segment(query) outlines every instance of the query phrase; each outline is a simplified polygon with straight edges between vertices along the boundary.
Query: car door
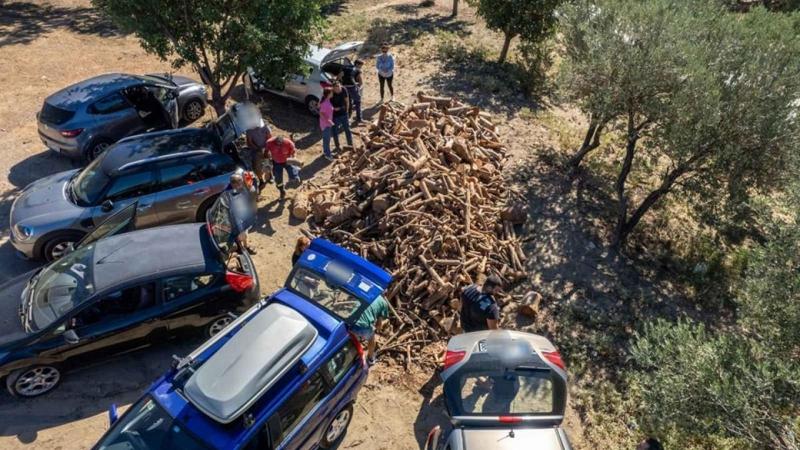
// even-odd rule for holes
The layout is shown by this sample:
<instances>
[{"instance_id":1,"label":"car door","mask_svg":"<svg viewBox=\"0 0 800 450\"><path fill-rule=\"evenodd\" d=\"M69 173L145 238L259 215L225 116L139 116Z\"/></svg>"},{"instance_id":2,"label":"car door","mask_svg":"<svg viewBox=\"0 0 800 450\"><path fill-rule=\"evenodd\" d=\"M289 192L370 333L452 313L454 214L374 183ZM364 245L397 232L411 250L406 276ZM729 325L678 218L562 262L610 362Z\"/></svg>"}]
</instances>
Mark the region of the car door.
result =
<instances>
[{"instance_id":1,"label":"car door","mask_svg":"<svg viewBox=\"0 0 800 450\"><path fill-rule=\"evenodd\" d=\"M279 408L275 414L280 425L279 430L273 438L273 442L279 443L276 448L288 450L296 450L310 448L305 446L309 441L309 435L313 432L307 424L308 420L312 420L317 415L312 413L328 392L329 387L321 371L317 371L298 388Z\"/></svg>"},{"instance_id":2,"label":"car door","mask_svg":"<svg viewBox=\"0 0 800 450\"><path fill-rule=\"evenodd\" d=\"M159 283L160 296L165 308L164 320L167 324L168 331L173 332L182 329L204 326L209 320L223 313L226 309L226 301L227 297L222 291L221 274L205 273L192 274L173 276L161 279ZM232 310L234 305L230 305Z\"/></svg>"},{"instance_id":3,"label":"car door","mask_svg":"<svg viewBox=\"0 0 800 450\"><path fill-rule=\"evenodd\" d=\"M157 194L157 175L154 165L146 165L134 167L118 173L103 196L99 206L94 207L93 214L93 220L96 225L100 224L114 212L119 210L134 202L138 203L136 214L136 228L145 228L157 225L160 220L154 207ZM113 207L107 212L102 205L107 202Z\"/></svg>"},{"instance_id":4,"label":"car door","mask_svg":"<svg viewBox=\"0 0 800 450\"><path fill-rule=\"evenodd\" d=\"M232 158L227 155L208 151L184 158L159 163L159 173L158 190L155 203L155 210L161 224L192 222L198 219L198 211L207 201L221 192L228 185L230 173L235 170L236 166Z\"/></svg>"},{"instance_id":5,"label":"car door","mask_svg":"<svg viewBox=\"0 0 800 450\"><path fill-rule=\"evenodd\" d=\"M94 139L99 138L107 139L114 141L145 131L144 126L132 104L127 100L121 91L114 91L89 106L88 111L99 127L92 131L95 133Z\"/></svg>"},{"instance_id":6,"label":"car door","mask_svg":"<svg viewBox=\"0 0 800 450\"><path fill-rule=\"evenodd\" d=\"M119 289L115 289L102 293L87 301L85 306L72 316L66 328L74 330L78 337L78 343L66 345L60 355L74 365L81 365L100 358L116 355L145 346L151 341L165 336L166 326L160 318L163 309L156 296L155 284L151 281Z\"/></svg>"},{"instance_id":7,"label":"car door","mask_svg":"<svg viewBox=\"0 0 800 450\"><path fill-rule=\"evenodd\" d=\"M103 238L122 233L134 230L137 214L138 202L134 202L120 209L109 216L73 246L73 251L85 246L93 243Z\"/></svg>"},{"instance_id":8,"label":"car door","mask_svg":"<svg viewBox=\"0 0 800 450\"><path fill-rule=\"evenodd\" d=\"M313 68L305 62L301 67L299 72L296 74L289 75L285 86L285 94L299 102L304 102L308 92L308 86L311 81L310 78Z\"/></svg>"},{"instance_id":9,"label":"car door","mask_svg":"<svg viewBox=\"0 0 800 450\"><path fill-rule=\"evenodd\" d=\"M180 118L178 108L178 98L179 94L177 88L160 85L147 85L147 87L159 101L169 122L169 126L174 129L179 127L179 122Z\"/></svg>"}]
</instances>

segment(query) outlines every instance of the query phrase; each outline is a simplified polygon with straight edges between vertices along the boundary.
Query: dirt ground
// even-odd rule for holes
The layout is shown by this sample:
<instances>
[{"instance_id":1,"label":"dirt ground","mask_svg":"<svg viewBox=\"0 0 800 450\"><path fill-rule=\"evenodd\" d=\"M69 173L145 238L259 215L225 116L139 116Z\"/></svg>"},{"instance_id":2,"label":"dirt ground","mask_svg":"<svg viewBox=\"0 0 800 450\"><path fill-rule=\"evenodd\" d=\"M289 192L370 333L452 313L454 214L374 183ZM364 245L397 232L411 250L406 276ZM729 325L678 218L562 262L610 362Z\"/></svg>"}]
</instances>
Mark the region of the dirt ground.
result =
<instances>
[{"instance_id":1,"label":"dirt ground","mask_svg":"<svg viewBox=\"0 0 800 450\"><path fill-rule=\"evenodd\" d=\"M8 240L8 212L17 192L37 178L73 167L73 163L44 148L36 133L35 115L47 95L71 83L105 72L145 73L170 71L168 64L144 53L134 37L122 35L96 15L87 0L36 0L32 2L3 2L0 8L0 112L0 173L0 286L37 265L17 258ZM110 404L129 405L169 364L173 354L184 355L201 341L167 342L158 348L147 349L67 375L59 388L44 397L27 401L14 400L3 389L0 393L0 449L83 449L94 443L107 427L106 409ZM378 42L386 38L394 42L399 65L395 88L399 101L407 100L421 88L461 96L498 114L514 157L519 159L544 139L542 132L519 114L524 103L492 104L492 99L459 86L460 74L428 60L415 61L421 45L434 45L435 39L429 36L425 42L416 31L461 30L475 18L466 6L459 21L447 21L449 1L441 0L435 7L417 11L418 0L376 3L358 0L335 2L330 14L332 24L345 23L332 38L357 37L368 41L364 58L371 58ZM352 424L341 449L418 449L432 425L447 423L436 377L418 370L407 372L379 363L360 395ZM302 225L288 216L288 203L279 202L275 190L269 188L260 205L260 223L252 238L259 253L255 258L262 283L263 294L280 286L288 272L291 247ZM294 135L300 158L307 163L301 175L307 179L327 176L316 119L306 116L302 106L270 95L262 99L261 108L278 133ZM374 72L368 69L364 107L367 118L376 111L377 81ZM571 410L566 425L577 448L583 448L579 419Z\"/></svg>"}]
</instances>

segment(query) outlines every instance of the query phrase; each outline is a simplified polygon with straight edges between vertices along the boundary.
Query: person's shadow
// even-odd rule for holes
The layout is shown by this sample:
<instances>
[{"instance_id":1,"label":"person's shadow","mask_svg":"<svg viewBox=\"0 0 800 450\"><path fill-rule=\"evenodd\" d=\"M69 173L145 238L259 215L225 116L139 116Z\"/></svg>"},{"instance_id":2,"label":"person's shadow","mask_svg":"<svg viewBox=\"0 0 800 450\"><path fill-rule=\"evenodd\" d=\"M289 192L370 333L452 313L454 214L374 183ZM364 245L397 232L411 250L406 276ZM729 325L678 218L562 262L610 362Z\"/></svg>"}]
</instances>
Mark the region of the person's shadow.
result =
<instances>
[{"instance_id":1,"label":"person's shadow","mask_svg":"<svg viewBox=\"0 0 800 450\"><path fill-rule=\"evenodd\" d=\"M444 394L434 395L437 387L441 385L440 371L436 370L432 374L430 378L418 391L423 397L422 403L418 409L418 413L414 423L414 433L420 449L424 449L429 432L437 425L441 426L442 432L440 442L448 436L450 425L450 421L445 409Z\"/></svg>"}]
</instances>

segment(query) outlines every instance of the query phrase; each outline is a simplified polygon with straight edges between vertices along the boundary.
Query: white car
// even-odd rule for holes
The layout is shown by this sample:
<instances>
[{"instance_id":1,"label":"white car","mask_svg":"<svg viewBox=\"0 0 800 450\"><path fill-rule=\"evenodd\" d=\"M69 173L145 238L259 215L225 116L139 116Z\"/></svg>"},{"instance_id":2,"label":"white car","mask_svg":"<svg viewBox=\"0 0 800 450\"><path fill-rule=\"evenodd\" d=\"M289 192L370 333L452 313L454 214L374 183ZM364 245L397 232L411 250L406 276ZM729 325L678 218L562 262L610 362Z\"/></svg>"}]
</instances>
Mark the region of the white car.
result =
<instances>
[{"instance_id":1,"label":"white car","mask_svg":"<svg viewBox=\"0 0 800 450\"><path fill-rule=\"evenodd\" d=\"M304 59L305 65L301 73L288 75L279 86L269 86L266 81L261 80L252 68L248 68L244 78L244 84L248 95L263 92L270 92L303 103L311 114L318 115L319 111L319 104L324 87L329 87L332 81L340 75L344 66L352 64L356 53L363 47L363 41L354 41L342 44L332 49L311 46L307 55Z\"/></svg>"}]
</instances>

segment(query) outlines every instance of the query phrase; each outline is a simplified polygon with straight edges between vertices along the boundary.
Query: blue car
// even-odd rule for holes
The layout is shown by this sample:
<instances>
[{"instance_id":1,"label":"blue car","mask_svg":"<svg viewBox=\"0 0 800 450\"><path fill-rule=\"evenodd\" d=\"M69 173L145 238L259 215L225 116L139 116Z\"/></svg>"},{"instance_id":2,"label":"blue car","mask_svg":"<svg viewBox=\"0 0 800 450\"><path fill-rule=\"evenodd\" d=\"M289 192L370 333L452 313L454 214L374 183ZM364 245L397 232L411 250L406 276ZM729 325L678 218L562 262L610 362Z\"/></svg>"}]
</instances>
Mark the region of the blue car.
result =
<instances>
[{"instance_id":1,"label":"blue car","mask_svg":"<svg viewBox=\"0 0 800 450\"><path fill-rule=\"evenodd\" d=\"M391 276L375 265L325 240L315 239L293 269L284 288L258 303L185 358L177 359L173 368L154 383L145 395L117 420L114 407L110 411L112 426L93 448L98 449L299 449L332 448L341 441L352 417L353 404L368 372L361 343L349 329L362 313L390 284Z\"/></svg>"}]
</instances>

